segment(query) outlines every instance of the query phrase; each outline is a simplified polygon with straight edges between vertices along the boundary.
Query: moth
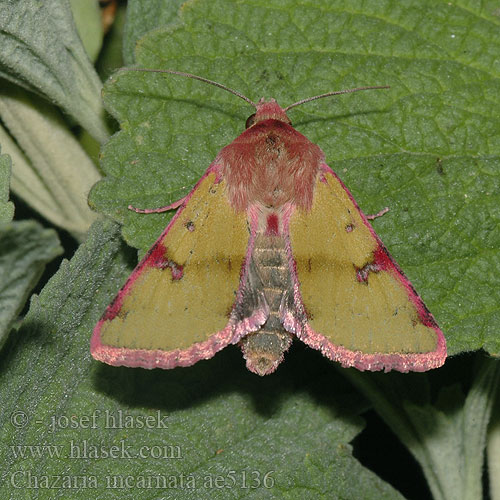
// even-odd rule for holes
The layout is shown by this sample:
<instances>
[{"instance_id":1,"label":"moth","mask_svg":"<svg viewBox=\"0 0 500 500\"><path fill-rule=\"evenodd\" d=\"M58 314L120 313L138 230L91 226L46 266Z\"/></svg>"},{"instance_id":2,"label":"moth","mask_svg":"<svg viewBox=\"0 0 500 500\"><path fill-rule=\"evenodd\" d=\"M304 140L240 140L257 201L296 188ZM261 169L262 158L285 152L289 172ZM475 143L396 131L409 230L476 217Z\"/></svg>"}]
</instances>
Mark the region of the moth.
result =
<instances>
[{"instance_id":1,"label":"moth","mask_svg":"<svg viewBox=\"0 0 500 500\"><path fill-rule=\"evenodd\" d=\"M347 188L326 163L321 149L292 127L287 113L291 108L318 98L377 87L365 87L324 94L303 100L282 109L274 99L254 102L236 91L201 77L171 70L147 70L190 77L219 87L240 97L255 108L255 112L247 121L246 130L231 143L222 149L189 194L178 202L162 208L135 211L145 213L155 213L178 208L175 216L135 269L95 327L91 341L91 354L97 359L111 365L164 369L192 365L200 360L210 358L229 344L240 345L248 369L261 376L275 371L295 337L345 367L369 370L425 371L442 365L446 357L446 341L434 318L379 238Z\"/></svg>"}]
</instances>

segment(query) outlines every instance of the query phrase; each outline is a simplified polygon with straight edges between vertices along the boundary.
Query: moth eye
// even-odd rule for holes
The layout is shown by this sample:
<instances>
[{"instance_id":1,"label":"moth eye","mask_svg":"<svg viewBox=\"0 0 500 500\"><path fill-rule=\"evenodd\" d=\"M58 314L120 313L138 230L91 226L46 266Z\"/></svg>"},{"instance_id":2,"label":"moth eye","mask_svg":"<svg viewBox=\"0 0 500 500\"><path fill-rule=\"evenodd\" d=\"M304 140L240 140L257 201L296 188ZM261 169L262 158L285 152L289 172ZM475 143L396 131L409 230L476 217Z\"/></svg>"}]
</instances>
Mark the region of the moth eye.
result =
<instances>
[{"instance_id":1,"label":"moth eye","mask_svg":"<svg viewBox=\"0 0 500 500\"><path fill-rule=\"evenodd\" d=\"M246 124L245 126L247 129L252 126L255 122L255 113L248 117L247 121L246 119Z\"/></svg>"}]
</instances>

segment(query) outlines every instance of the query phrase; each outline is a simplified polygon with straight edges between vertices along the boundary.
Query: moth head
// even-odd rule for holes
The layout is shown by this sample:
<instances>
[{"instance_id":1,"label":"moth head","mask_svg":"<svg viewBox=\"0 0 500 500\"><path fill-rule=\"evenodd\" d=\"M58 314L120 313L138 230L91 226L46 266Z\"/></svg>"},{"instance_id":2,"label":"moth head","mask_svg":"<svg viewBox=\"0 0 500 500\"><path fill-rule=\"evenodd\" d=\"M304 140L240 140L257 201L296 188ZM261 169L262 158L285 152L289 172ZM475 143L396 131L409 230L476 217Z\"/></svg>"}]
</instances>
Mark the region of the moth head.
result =
<instances>
[{"instance_id":1,"label":"moth head","mask_svg":"<svg viewBox=\"0 0 500 500\"><path fill-rule=\"evenodd\" d=\"M291 122L283 108L279 106L275 99L270 99L269 101L265 101L263 97L256 105L256 112L249 117L246 122L246 128L249 128L254 125L262 121L270 119L278 120L291 125Z\"/></svg>"}]
</instances>

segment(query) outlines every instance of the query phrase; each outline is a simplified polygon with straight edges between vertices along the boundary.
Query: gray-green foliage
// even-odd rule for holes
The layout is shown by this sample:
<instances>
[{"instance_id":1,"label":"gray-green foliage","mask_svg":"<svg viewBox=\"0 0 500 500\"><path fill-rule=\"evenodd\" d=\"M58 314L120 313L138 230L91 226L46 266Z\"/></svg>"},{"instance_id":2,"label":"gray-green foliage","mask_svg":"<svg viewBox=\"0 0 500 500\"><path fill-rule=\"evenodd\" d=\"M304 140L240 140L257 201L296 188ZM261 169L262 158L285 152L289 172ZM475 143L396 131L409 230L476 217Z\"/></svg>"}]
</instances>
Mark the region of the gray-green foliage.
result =
<instances>
[{"instance_id":1,"label":"gray-green foliage","mask_svg":"<svg viewBox=\"0 0 500 500\"><path fill-rule=\"evenodd\" d=\"M27 473L77 479L80 483L56 493L62 498L221 498L401 498L399 493L352 457L351 441L364 427L359 415L370 403L420 463L435 499L481 498L483 458L487 426L498 387L499 362L462 354L480 349L496 357L499 353L500 144L498 11L494 2L435 3L429 0L400 3L388 1L331 2L201 0L169 3L129 0L123 58L140 66L193 72L235 88L254 100L274 96L282 106L322 92L363 85L390 84L391 90L367 92L309 103L289 113L295 127L321 146L331 167L339 174L366 213L374 213L386 205L392 210L373 225L438 320L454 359L431 374L369 374L337 368L318 353L300 346L292 350L276 374L262 379L247 372L237 348L231 348L190 368L167 371L115 368L92 361L88 348L90 331L135 264L134 254L121 241L119 228L110 222L96 222L87 239L70 262L65 262L32 305L16 337L3 352L0 391L3 397L0 424L4 466L0 490L4 497L22 498ZM128 212L128 204L153 209L185 196L222 147L239 135L252 108L232 95L198 82L168 75L119 72L104 86L104 104L122 127L102 150L103 179L90 193L93 208L123 224L120 234L143 254L169 221L170 214L146 216ZM493 474L500 461L497 410L487 457ZM106 427L106 415L117 417L120 410L133 424L127 428ZM141 447L169 450L170 457L137 456ZM135 458L103 456L114 445L124 446ZM71 457L86 444L101 446L94 456ZM142 479L167 480L169 488L143 488ZM166 417L166 425L139 426L146 416L157 417ZM498 482L491 477L491 498L500 500ZM55 491L37 488L38 498L49 498ZM97 414L95 429L84 418ZM123 488L108 487L114 478Z\"/></svg>"},{"instance_id":2,"label":"gray-green foliage","mask_svg":"<svg viewBox=\"0 0 500 500\"><path fill-rule=\"evenodd\" d=\"M3 151L12 157L12 174L11 187L13 192L50 222L72 233L76 238L81 239L96 216L89 210L86 199L89 189L100 177L98 170L70 129L69 116L99 142L106 140L108 132L100 94L101 82L88 57L77 32L68 0L59 0L11 2L0 0L0 77L4 79L0 91L0 141ZM91 2L98 11L97 0L88 0L85 6L75 7L76 16L88 49L96 51L97 31L102 30L100 23L90 22L87 15L91 10Z\"/></svg>"},{"instance_id":3,"label":"gray-green foliage","mask_svg":"<svg viewBox=\"0 0 500 500\"><path fill-rule=\"evenodd\" d=\"M99 94L101 83L92 67L75 27L69 2L57 0L46 0L42 3L35 0L26 0L22 2L13 2L2 0L0 4L0 47L0 76L36 93L41 94L57 104L66 112L72 115L76 121L89 130L97 140L104 141L108 135Z\"/></svg>"},{"instance_id":4,"label":"gray-green foliage","mask_svg":"<svg viewBox=\"0 0 500 500\"><path fill-rule=\"evenodd\" d=\"M278 376L259 379L245 370L235 347L209 362L203 362L191 369L163 372L112 368L92 361L88 349L88 334L102 308L129 270L130 252L125 252L116 225L98 223L70 263L66 262L33 303L20 331L16 352L7 358L9 369L0 378L3 405L0 423L2 444L6 463L0 488L4 496L17 493L15 486L26 488L28 475L87 477L88 484L96 484L97 488L71 488L71 498L88 498L89 494L104 499L116 498L117 490L107 486L128 477L130 488L118 489L122 498L179 498L269 498L353 498L361 488L366 498L402 498L398 493L353 458L349 442L362 429L362 421L357 415L360 407L349 393L349 387L330 365L320 363L319 369L309 364L306 373L300 369L307 352L290 356L290 361ZM145 477L176 486L147 489L140 486ZM32 449L42 450L43 457L20 456ZM337 393L324 394L322 386L334 383ZM119 446L116 457L106 456L113 446ZM144 418L152 418L151 428L144 428ZM128 428L118 428L120 411L122 425L128 420ZM60 454L59 458L49 458L49 443L51 452ZM96 420L85 420L96 414Z\"/></svg>"},{"instance_id":5,"label":"gray-green foliage","mask_svg":"<svg viewBox=\"0 0 500 500\"><path fill-rule=\"evenodd\" d=\"M45 268L45 264L62 252L57 235L52 229L44 229L37 221L12 221L14 210L14 204L9 200L9 185L11 169L11 159L6 155L0 155L0 348L2 347L18 315Z\"/></svg>"},{"instance_id":6,"label":"gray-green foliage","mask_svg":"<svg viewBox=\"0 0 500 500\"><path fill-rule=\"evenodd\" d=\"M7 223L0 224L0 348L4 343L6 338L31 292L38 281L47 263L63 252L56 232L51 229L45 229L35 221L15 221Z\"/></svg>"},{"instance_id":7,"label":"gray-green foliage","mask_svg":"<svg viewBox=\"0 0 500 500\"><path fill-rule=\"evenodd\" d=\"M11 221L14 213L14 207L13 203L9 201L9 190L11 171L11 159L6 155L0 154L0 224Z\"/></svg>"}]
</instances>

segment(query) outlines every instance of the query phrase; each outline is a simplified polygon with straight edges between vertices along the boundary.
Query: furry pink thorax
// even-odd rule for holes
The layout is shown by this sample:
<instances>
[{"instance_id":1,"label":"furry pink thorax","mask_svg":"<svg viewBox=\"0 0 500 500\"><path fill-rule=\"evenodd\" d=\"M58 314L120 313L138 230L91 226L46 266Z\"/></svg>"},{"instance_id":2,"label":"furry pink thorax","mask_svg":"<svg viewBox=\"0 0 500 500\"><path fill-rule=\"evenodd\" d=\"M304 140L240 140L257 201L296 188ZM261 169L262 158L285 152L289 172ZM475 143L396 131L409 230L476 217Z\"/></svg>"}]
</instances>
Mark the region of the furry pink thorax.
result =
<instances>
[{"instance_id":1,"label":"furry pink thorax","mask_svg":"<svg viewBox=\"0 0 500 500\"><path fill-rule=\"evenodd\" d=\"M228 194L232 207L238 211L246 211L251 203L259 203L266 207L272 207L278 209L287 203L291 203L302 209L310 209L312 204L315 181L324 160L324 155L320 148L293 128L289 119L284 111L273 98L266 102L262 98L258 104L252 125L230 144L221 150L215 162L221 165L223 176L228 186Z\"/></svg>"}]
</instances>

